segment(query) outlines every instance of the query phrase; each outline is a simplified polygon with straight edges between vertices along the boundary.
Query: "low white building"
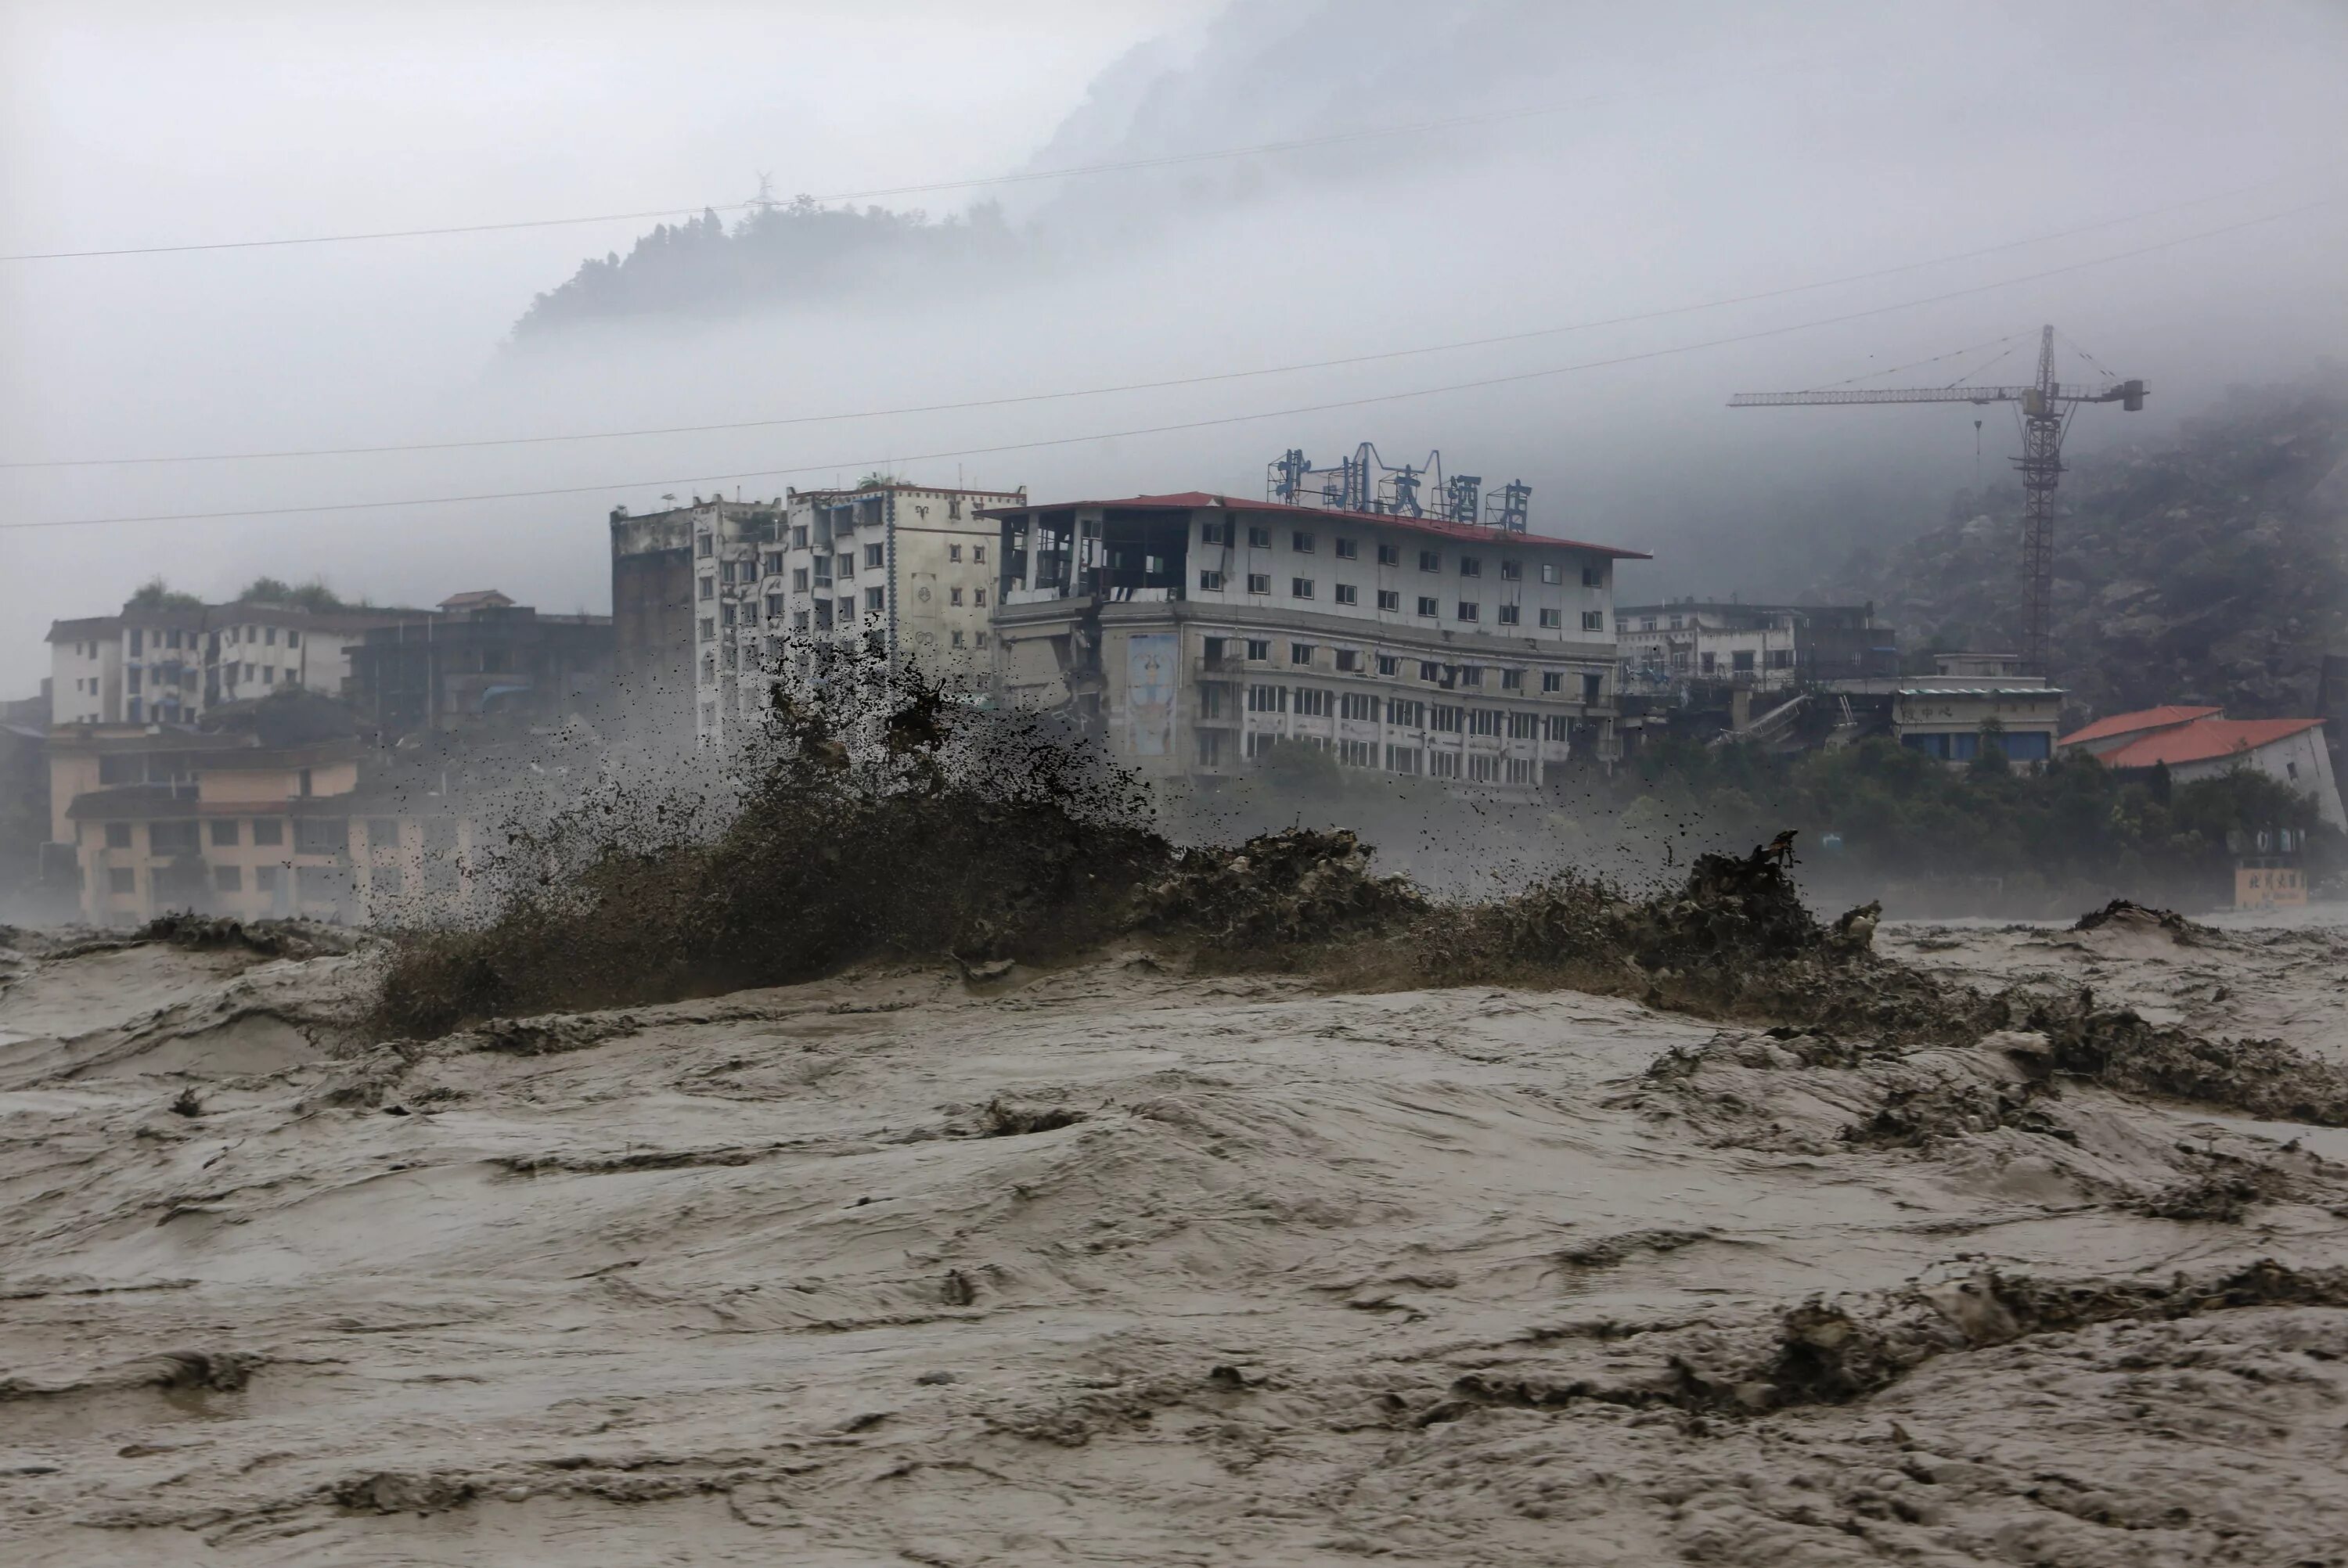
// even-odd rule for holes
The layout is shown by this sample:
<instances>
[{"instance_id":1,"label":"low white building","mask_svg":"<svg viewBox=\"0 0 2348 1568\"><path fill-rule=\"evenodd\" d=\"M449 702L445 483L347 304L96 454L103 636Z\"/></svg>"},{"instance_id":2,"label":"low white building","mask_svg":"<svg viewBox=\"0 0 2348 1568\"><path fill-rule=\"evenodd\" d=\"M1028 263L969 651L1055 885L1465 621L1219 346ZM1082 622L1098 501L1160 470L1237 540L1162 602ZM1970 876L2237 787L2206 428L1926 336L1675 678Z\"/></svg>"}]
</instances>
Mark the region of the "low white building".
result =
<instances>
[{"instance_id":1,"label":"low white building","mask_svg":"<svg viewBox=\"0 0 2348 1568\"><path fill-rule=\"evenodd\" d=\"M695 734L705 742L727 741L759 721L770 699L769 678L789 649L808 652L828 641L874 638L891 660L909 658L933 676L982 686L988 669L989 615L995 589L997 526L982 509L1024 504L1025 490L986 491L885 482L845 489L789 491L776 510L697 520L695 543Z\"/></svg>"},{"instance_id":2,"label":"low white building","mask_svg":"<svg viewBox=\"0 0 2348 1568\"><path fill-rule=\"evenodd\" d=\"M1904 678L1893 692L1892 734L1903 745L1956 766L1969 764L1993 742L2014 768L2044 763L2053 757L2064 692L2040 677L2020 674L2020 656L1998 653L1952 653L1936 656L1936 674Z\"/></svg>"},{"instance_id":3,"label":"low white building","mask_svg":"<svg viewBox=\"0 0 2348 1568\"><path fill-rule=\"evenodd\" d=\"M2147 769L2165 766L2173 781L2182 783L2246 768L2269 775L2315 803L2320 821L2348 830L2348 819L2332 767L2322 719L2229 720L2215 707L2167 706L2105 718L2061 739L2061 750L2088 752L2114 769Z\"/></svg>"}]
</instances>

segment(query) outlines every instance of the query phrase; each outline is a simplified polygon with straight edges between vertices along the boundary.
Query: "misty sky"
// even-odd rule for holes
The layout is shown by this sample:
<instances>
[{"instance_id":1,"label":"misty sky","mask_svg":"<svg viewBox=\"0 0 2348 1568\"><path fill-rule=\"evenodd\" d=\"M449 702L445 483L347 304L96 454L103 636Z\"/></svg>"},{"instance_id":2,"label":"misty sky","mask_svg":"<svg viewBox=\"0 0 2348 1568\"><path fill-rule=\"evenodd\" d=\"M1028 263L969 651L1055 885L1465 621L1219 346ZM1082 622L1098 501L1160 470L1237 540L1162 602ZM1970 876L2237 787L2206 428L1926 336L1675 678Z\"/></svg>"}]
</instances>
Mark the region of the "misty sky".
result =
<instances>
[{"instance_id":1,"label":"misty sky","mask_svg":"<svg viewBox=\"0 0 2348 1568\"><path fill-rule=\"evenodd\" d=\"M491 437L821 415L1211 374L1514 333L1932 261L1886 276L1697 313L1335 368L1039 404L658 438L290 461L0 470L0 523L582 487L578 495L273 518L0 531L0 695L34 689L51 617L106 612L154 575L212 597L262 572L402 603L490 585L551 610L606 607L605 512L701 487L777 493L891 464L911 477L1098 495L1200 487L1260 494L1263 463L1290 445L1328 461L1355 442L1535 484L1535 528L1657 550L1627 590L1787 593L1817 575L1804 555L1930 521L1976 470L1969 409L1727 412L1728 392L1838 381L2056 323L2106 364L2155 385L2148 414L2084 413L2075 447L2154 434L2239 382L2290 376L2348 350L2340 259L2348 242L2348 8L2334 4L1740 5L1397 0L770 0L755 5L10 4L0 9L0 252L204 241L532 219L745 200L764 171L785 196L971 179L1028 167L1153 158L1479 114L1545 112L1432 132L901 201L942 214L991 193L1036 238L1024 272L780 305L751 317L641 321L519 354L500 345L520 311L589 256L625 251L649 221L310 247L0 264L0 462ZM1689 352L1423 398L958 459L927 455L1285 410L1683 348ZM2013 441L2003 413L1982 432L1990 477ZM1932 360L1891 384L1952 380L1962 360Z\"/></svg>"}]
</instances>

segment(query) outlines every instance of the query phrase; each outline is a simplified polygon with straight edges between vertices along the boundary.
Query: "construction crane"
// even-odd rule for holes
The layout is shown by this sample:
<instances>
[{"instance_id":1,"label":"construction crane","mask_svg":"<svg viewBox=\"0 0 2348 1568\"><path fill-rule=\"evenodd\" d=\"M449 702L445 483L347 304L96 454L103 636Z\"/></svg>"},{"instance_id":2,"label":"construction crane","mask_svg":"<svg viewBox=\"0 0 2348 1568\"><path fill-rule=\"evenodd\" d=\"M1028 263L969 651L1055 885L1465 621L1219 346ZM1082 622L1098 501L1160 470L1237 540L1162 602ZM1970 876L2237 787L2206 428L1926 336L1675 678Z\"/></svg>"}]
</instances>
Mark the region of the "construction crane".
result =
<instances>
[{"instance_id":1,"label":"construction crane","mask_svg":"<svg viewBox=\"0 0 2348 1568\"><path fill-rule=\"evenodd\" d=\"M2065 387L2054 375L2054 328L2048 324L2042 329L2036 379L2027 385L1952 385L1937 388L1877 390L1851 389L1736 394L1730 401L1731 407L1925 403L2018 403L2024 449L2015 461L2024 490L2024 575L2027 598L2024 655L2026 671L2043 676L2049 674L2055 490L2062 469L2061 448L2070 418L2081 405L2119 403L2127 413L2142 410L2147 388L2142 379L2112 382L2092 390Z\"/></svg>"}]
</instances>

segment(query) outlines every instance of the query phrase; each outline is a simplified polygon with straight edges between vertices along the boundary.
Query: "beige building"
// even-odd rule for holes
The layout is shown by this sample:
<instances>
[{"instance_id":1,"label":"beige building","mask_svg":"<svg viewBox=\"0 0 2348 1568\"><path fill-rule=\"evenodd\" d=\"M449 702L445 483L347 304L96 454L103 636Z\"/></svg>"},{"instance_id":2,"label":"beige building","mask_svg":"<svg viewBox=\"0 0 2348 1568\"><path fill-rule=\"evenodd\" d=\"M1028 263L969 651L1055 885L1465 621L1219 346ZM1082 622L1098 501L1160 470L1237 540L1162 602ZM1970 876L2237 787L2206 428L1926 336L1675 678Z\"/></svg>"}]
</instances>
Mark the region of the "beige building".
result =
<instances>
[{"instance_id":1,"label":"beige building","mask_svg":"<svg viewBox=\"0 0 2348 1568\"><path fill-rule=\"evenodd\" d=\"M72 845L80 874L82 917L97 925L137 925L168 910L191 910L249 919L288 917L376 922L468 907L480 893L474 822L458 807L423 793L362 790L357 743L345 738L273 747L240 735L88 725L54 731L51 739L52 842Z\"/></svg>"},{"instance_id":2,"label":"beige building","mask_svg":"<svg viewBox=\"0 0 2348 1568\"><path fill-rule=\"evenodd\" d=\"M997 508L1000 535L993 664L996 691L1010 704L1072 712L1106 740L1113 756L1148 776L1211 783L1250 772L1276 745L1303 744L1331 753L1342 766L1529 790L1577 753L1612 759L1616 648L1611 615L1614 562L1643 552L1433 518L1340 510L1196 493Z\"/></svg>"},{"instance_id":3,"label":"beige building","mask_svg":"<svg viewBox=\"0 0 2348 1568\"><path fill-rule=\"evenodd\" d=\"M876 635L891 659L910 658L935 675L983 681L995 572L996 526L982 508L1022 505L1025 491L975 491L891 482L842 490L788 491L780 514L736 520L713 517L697 524L695 543L695 733L705 743L736 738L759 721L769 702L768 676L789 648L806 651L829 641Z\"/></svg>"}]
</instances>

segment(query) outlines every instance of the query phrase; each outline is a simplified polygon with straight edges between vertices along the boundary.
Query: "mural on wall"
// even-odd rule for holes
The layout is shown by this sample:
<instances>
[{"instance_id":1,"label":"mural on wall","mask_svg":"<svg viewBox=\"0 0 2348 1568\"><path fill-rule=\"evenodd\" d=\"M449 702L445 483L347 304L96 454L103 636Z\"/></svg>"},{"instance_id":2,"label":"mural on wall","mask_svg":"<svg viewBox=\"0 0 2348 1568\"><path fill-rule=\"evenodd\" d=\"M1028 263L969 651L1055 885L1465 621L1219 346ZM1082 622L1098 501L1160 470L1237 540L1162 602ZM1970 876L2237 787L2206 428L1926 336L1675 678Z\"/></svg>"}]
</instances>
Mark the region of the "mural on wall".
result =
<instances>
[{"instance_id":1,"label":"mural on wall","mask_svg":"<svg viewBox=\"0 0 2348 1568\"><path fill-rule=\"evenodd\" d=\"M1176 663L1179 635L1170 633L1136 634L1128 638L1126 709L1130 754L1140 756L1165 756L1172 751Z\"/></svg>"}]
</instances>

